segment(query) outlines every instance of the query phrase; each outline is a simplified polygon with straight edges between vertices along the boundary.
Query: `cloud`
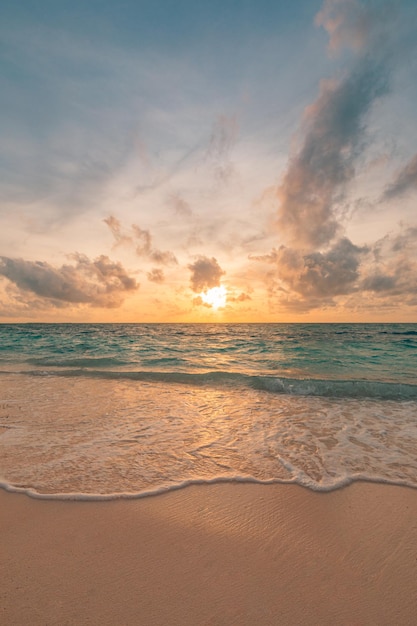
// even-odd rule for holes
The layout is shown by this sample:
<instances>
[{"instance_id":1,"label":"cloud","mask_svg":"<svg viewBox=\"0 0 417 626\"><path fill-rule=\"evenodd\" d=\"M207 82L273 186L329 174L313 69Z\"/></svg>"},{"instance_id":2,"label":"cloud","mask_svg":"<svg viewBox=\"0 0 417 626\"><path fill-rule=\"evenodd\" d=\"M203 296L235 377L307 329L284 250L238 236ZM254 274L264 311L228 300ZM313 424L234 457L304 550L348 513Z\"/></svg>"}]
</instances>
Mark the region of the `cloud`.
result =
<instances>
[{"instance_id":1,"label":"cloud","mask_svg":"<svg viewBox=\"0 0 417 626\"><path fill-rule=\"evenodd\" d=\"M252 299L250 295L244 292L242 292L237 296L228 296L228 298L227 298L229 302L244 302Z\"/></svg>"},{"instance_id":2,"label":"cloud","mask_svg":"<svg viewBox=\"0 0 417 626\"><path fill-rule=\"evenodd\" d=\"M228 181L234 173L234 169L231 159L231 153L232 149L236 143L238 134L238 124L235 116L219 115L215 121L205 159L213 165L216 178L224 182Z\"/></svg>"},{"instance_id":3,"label":"cloud","mask_svg":"<svg viewBox=\"0 0 417 626\"><path fill-rule=\"evenodd\" d=\"M219 286L221 277L225 273L221 268L216 259L213 256L211 259L205 256L200 256L194 263L187 265L191 272L191 276L190 281L192 290L197 293L204 291L204 290Z\"/></svg>"},{"instance_id":4,"label":"cloud","mask_svg":"<svg viewBox=\"0 0 417 626\"><path fill-rule=\"evenodd\" d=\"M174 254L170 251L163 251L153 248L152 243L152 236L149 230L143 229L136 224L132 224L131 229L131 234L123 233L120 221L112 215L103 220L107 225L111 231L116 241L116 246L136 246L135 252L138 256L147 258L154 262L162 265L177 264L178 262Z\"/></svg>"},{"instance_id":5,"label":"cloud","mask_svg":"<svg viewBox=\"0 0 417 626\"><path fill-rule=\"evenodd\" d=\"M265 255L251 256L250 258L273 266L272 270L264 273L270 298L282 307L299 312L306 312L315 308L336 306L346 295L351 297L344 303L350 308L361 309L365 301L376 308L378 301L384 309L406 306L415 306L417 302L417 226L405 226L398 233L388 235L367 246L355 246L348 238L342 238L325 251L304 252L298 249L282 246Z\"/></svg>"},{"instance_id":6,"label":"cloud","mask_svg":"<svg viewBox=\"0 0 417 626\"><path fill-rule=\"evenodd\" d=\"M409 191L417 189L417 153L397 174L395 178L383 193L383 200L389 200L400 197Z\"/></svg>"},{"instance_id":7,"label":"cloud","mask_svg":"<svg viewBox=\"0 0 417 626\"><path fill-rule=\"evenodd\" d=\"M197 104L184 97L188 87L204 98L206 109L212 87L207 78L190 63L188 57L168 55L160 40L153 51L142 43L132 47L100 38L92 44L93 33L74 28L69 23L62 25L57 15L40 23L29 9L18 23L2 20L1 31L5 62L10 70L2 73L0 88L2 96L2 166L7 175L0 183L2 195L25 215L38 223L38 228L43 231L92 209L99 211L101 206L120 200L120 185L129 185L128 194L132 194L142 180L151 189L163 183L179 170L192 150L189 144L191 109ZM152 154L162 155L160 168L147 165L143 147L144 143ZM183 147L180 154L171 147L179 138ZM138 97L141 102L141 114L138 120ZM185 90L178 88L180 76Z\"/></svg>"},{"instance_id":8,"label":"cloud","mask_svg":"<svg viewBox=\"0 0 417 626\"><path fill-rule=\"evenodd\" d=\"M277 275L287 288L307 299L313 298L317 299L328 298L352 292L355 288L359 275L359 268L361 256L365 253L367 249L358 247L353 244L346 238L341 238L326 252L314 252L303 254L297 250L283 246L276 252L275 259L277 266Z\"/></svg>"},{"instance_id":9,"label":"cloud","mask_svg":"<svg viewBox=\"0 0 417 626\"><path fill-rule=\"evenodd\" d=\"M193 301L193 305L198 306L203 306L210 309L212 308L212 305L206 302L205 303L201 297L202 296L198 296L194 298L193 297L192 303Z\"/></svg>"},{"instance_id":10,"label":"cloud","mask_svg":"<svg viewBox=\"0 0 417 626\"><path fill-rule=\"evenodd\" d=\"M339 79L322 81L318 97L305 111L299 141L277 190L280 203L278 217L281 239L286 243L266 254L250 255L249 258L270 265L263 272L272 309L276 306L300 312L343 305L360 310L364 299L376 308L378 302L385 309L403 305L416 305L417 298L417 226L408 226L373 243L357 246L343 234L342 218L346 215L344 199L348 184L354 179L356 161L366 146L366 134L369 115L375 102L388 93L393 62L390 19L396 17L392 2L360 2L356 0L326 0L315 21L327 30L332 53L346 47L354 52L347 72ZM400 171L385 191L383 199L395 198L417 187L417 154Z\"/></svg>"},{"instance_id":11,"label":"cloud","mask_svg":"<svg viewBox=\"0 0 417 626\"><path fill-rule=\"evenodd\" d=\"M163 283L165 279L164 273L161 269L155 268L154 267L151 271L147 272L147 277L149 281L159 284Z\"/></svg>"},{"instance_id":12,"label":"cloud","mask_svg":"<svg viewBox=\"0 0 417 626\"><path fill-rule=\"evenodd\" d=\"M191 208L188 202L178 193L173 193L169 195L167 201L168 205L172 207L177 215L184 217L191 217L193 213Z\"/></svg>"},{"instance_id":13,"label":"cloud","mask_svg":"<svg viewBox=\"0 0 417 626\"><path fill-rule=\"evenodd\" d=\"M317 21L328 30L333 47L347 41L357 42L361 51L351 69L341 80L328 80L322 82L319 95L315 102L306 109L304 120L304 138L298 151L291 159L278 191L280 203L278 222L283 237L296 247L316 248L328 245L342 231L338 211L345 186L353 179L355 172L354 166L355 160L363 148L367 117L374 102L388 92L389 70L381 50L374 45L377 39L370 34L377 30L366 9L356 1L334 0L325 3L324 8L318 15ZM385 14L375 10L371 13L379 28L385 21Z\"/></svg>"},{"instance_id":14,"label":"cloud","mask_svg":"<svg viewBox=\"0 0 417 626\"><path fill-rule=\"evenodd\" d=\"M281 229L295 246L317 247L328 244L340 231L337 213L337 204L341 190L354 176L354 161L360 149L365 129L364 120L373 102L387 91L387 75L383 68L365 62L341 82L327 81L322 83L320 95L316 101L306 112L307 133L300 151L290 161L288 168L278 192L281 203L278 222Z\"/></svg>"},{"instance_id":15,"label":"cloud","mask_svg":"<svg viewBox=\"0 0 417 626\"><path fill-rule=\"evenodd\" d=\"M145 256L150 257L152 254L152 237L149 230L141 229L138 225L132 224L132 230L137 241L136 253L140 256Z\"/></svg>"},{"instance_id":16,"label":"cloud","mask_svg":"<svg viewBox=\"0 0 417 626\"><path fill-rule=\"evenodd\" d=\"M149 255L149 257L153 262L164 265L174 264L178 263L176 256L170 251L162 251L153 249Z\"/></svg>"},{"instance_id":17,"label":"cloud","mask_svg":"<svg viewBox=\"0 0 417 626\"><path fill-rule=\"evenodd\" d=\"M0 257L0 274L16 285L22 292L29 292L46 299L70 304L86 304L96 307L114 308L120 306L127 295L136 290L139 286L134 278L130 277L121 264L111 261L108 257L103 255L94 260L80 254L73 254L75 265L64 265L60 268L56 268L45 262L37 261L35 262L5 257Z\"/></svg>"},{"instance_id":18,"label":"cloud","mask_svg":"<svg viewBox=\"0 0 417 626\"><path fill-rule=\"evenodd\" d=\"M417 226L404 227L400 233L387 235L372 246L372 259L363 272L363 277L361 285L362 290L372 292L380 297L388 296L392 297L417 298Z\"/></svg>"},{"instance_id":19,"label":"cloud","mask_svg":"<svg viewBox=\"0 0 417 626\"><path fill-rule=\"evenodd\" d=\"M121 224L119 220L113 216L109 216L103 220L107 225L111 231L116 241L116 246L121 245L121 246L126 245L130 245L134 243L132 237L122 233Z\"/></svg>"},{"instance_id":20,"label":"cloud","mask_svg":"<svg viewBox=\"0 0 417 626\"><path fill-rule=\"evenodd\" d=\"M18 318L22 316L33 318L39 313L43 316L53 311L63 310L69 306L66 302L38 297L33 293L19 289L15 284L2 277L0 281L0 317L7 318Z\"/></svg>"},{"instance_id":21,"label":"cloud","mask_svg":"<svg viewBox=\"0 0 417 626\"><path fill-rule=\"evenodd\" d=\"M325 0L322 8L316 16L316 24L325 28L329 35L329 48L331 52L336 52L345 47L358 51L369 48L371 44L375 45L377 40L385 30L387 24L392 23L393 13L393 0L380 0L363 3L356 0Z\"/></svg>"}]
</instances>

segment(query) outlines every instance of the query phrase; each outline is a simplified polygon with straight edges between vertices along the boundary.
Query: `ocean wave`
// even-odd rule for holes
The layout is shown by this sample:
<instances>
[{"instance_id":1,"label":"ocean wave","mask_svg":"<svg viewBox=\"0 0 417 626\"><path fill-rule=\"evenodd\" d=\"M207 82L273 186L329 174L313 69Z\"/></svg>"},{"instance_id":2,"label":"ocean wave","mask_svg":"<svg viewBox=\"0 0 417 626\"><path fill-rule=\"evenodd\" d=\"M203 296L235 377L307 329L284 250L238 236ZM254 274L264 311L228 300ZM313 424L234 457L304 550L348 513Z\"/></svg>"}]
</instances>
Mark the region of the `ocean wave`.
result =
<instances>
[{"instance_id":1,"label":"ocean wave","mask_svg":"<svg viewBox=\"0 0 417 626\"><path fill-rule=\"evenodd\" d=\"M199 481L206 483L216 480L293 483L318 491L330 491L360 479L417 487L417 463L415 454L417 438L417 400L405 401L387 400L369 396L375 385L371 383L358 395L356 381L336 381L344 393L335 398L335 381L313 381L232 375L226 383L219 372L201 376L175 377L175 384L166 383L166 374L149 372L138 381L138 373L121 373L112 381L105 372L65 378L59 370L56 374L45 372L43 377L14 373L3 383L0 407L1 445L5 451L0 477L3 487L37 497L35 493L57 498L82 499L135 497L172 489ZM391 386L391 398L396 389Z\"/></svg>"},{"instance_id":2,"label":"ocean wave","mask_svg":"<svg viewBox=\"0 0 417 626\"><path fill-rule=\"evenodd\" d=\"M346 398L409 401L417 401L417 385L406 383L398 383L370 380L314 379L310 378L295 378L251 375L235 372L214 371L202 373L198 373L155 371L117 371L86 369L54 370L33 370L22 373L37 376L87 377L120 380L124 379L133 381L156 382L171 384L183 384L191 386L203 386L207 385L236 387L241 386L272 393L296 396L308 396L332 398Z\"/></svg>"},{"instance_id":3,"label":"ocean wave","mask_svg":"<svg viewBox=\"0 0 417 626\"><path fill-rule=\"evenodd\" d=\"M111 367L122 367L130 364L130 362L112 357L89 357L65 358L61 359L54 357L35 357L26 359L26 364L44 367L71 367L78 368L93 367L102 368Z\"/></svg>"}]
</instances>

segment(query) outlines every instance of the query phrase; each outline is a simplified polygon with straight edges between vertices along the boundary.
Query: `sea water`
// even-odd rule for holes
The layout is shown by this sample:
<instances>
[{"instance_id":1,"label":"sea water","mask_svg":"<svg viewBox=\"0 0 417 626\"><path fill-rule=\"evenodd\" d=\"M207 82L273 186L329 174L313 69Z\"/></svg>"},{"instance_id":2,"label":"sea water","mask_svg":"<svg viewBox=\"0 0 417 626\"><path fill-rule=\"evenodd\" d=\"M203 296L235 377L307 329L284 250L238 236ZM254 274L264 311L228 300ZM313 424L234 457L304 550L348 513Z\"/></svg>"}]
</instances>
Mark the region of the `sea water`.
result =
<instances>
[{"instance_id":1,"label":"sea water","mask_svg":"<svg viewBox=\"0 0 417 626\"><path fill-rule=\"evenodd\" d=\"M178 487L194 482L210 482L222 480L297 483L315 490L332 490L358 479L417 487L417 324L4 324L0 326L0 483L3 487L41 497L92 498L136 497Z\"/></svg>"}]
</instances>

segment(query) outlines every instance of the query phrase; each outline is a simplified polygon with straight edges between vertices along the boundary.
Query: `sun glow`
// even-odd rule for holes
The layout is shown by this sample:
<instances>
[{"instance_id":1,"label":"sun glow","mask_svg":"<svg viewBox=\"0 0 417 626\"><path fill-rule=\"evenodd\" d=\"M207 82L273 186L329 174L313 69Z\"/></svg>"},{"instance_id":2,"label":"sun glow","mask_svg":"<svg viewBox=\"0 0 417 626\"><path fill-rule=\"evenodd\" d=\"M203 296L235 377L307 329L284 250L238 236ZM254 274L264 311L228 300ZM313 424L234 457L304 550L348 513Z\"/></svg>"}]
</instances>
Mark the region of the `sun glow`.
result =
<instances>
[{"instance_id":1,"label":"sun glow","mask_svg":"<svg viewBox=\"0 0 417 626\"><path fill-rule=\"evenodd\" d=\"M206 291L201 293L200 296L203 302L211 306L216 309L226 306L226 299L227 293L225 288L222 284L221 286L211 288Z\"/></svg>"}]
</instances>

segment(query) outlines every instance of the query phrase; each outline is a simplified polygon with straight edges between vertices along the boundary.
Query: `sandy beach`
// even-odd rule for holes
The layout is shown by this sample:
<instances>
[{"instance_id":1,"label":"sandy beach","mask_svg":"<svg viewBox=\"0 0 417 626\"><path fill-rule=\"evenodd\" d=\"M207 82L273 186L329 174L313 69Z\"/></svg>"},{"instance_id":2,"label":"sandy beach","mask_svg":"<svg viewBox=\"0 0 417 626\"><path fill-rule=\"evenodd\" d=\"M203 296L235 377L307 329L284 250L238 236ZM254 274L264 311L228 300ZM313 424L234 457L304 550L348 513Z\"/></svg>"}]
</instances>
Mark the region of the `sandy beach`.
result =
<instances>
[{"instance_id":1,"label":"sandy beach","mask_svg":"<svg viewBox=\"0 0 417 626\"><path fill-rule=\"evenodd\" d=\"M294 485L221 484L193 486L154 497L129 501L83 502L34 500L23 495L0 492L1 574L0 622L9 625L165 625L299 625L304 624L337 625L415 625L417 613L417 490L387 485L359 483L331 493L315 493Z\"/></svg>"}]
</instances>

